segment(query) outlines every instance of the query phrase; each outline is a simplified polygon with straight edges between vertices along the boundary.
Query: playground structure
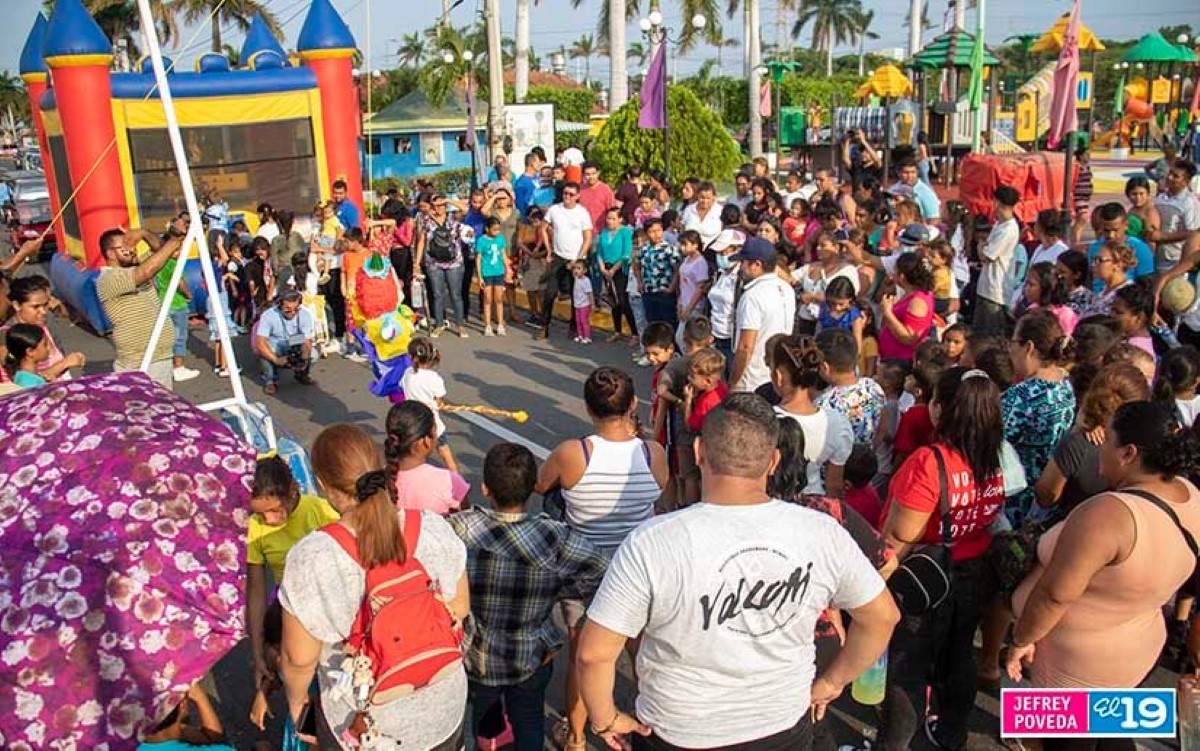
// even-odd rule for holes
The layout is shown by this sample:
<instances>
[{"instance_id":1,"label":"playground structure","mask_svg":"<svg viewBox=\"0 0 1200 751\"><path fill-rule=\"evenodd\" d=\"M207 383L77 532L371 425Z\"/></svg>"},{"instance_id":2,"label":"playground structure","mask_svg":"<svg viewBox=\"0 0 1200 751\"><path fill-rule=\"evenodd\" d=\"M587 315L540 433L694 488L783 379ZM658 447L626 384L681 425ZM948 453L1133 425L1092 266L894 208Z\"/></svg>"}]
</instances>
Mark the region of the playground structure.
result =
<instances>
[{"instance_id":1,"label":"playground structure","mask_svg":"<svg viewBox=\"0 0 1200 751\"><path fill-rule=\"evenodd\" d=\"M358 103L352 68L355 39L329 0L313 0L297 41L297 59L292 61L261 18L255 17L234 67L222 54L201 54L190 73L165 60L176 114L199 195L217 190L233 214L243 214L253 231L259 201L305 213L328 194L333 180L346 180L350 199L362 206ZM145 227L157 232L184 207L179 202L179 179L168 138L165 111L148 60L136 74L111 72L112 44L79 0L58 0L49 21L39 13L20 57L20 71L27 87L33 122L44 161L60 250L52 265L52 280L71 306L84 314L99 332L108 329L94 297L94 275L104 263L99 244L100 234L115 227ZM185 271L191 289L205 289L194 258Z\"/></svg>"}]
</instances>

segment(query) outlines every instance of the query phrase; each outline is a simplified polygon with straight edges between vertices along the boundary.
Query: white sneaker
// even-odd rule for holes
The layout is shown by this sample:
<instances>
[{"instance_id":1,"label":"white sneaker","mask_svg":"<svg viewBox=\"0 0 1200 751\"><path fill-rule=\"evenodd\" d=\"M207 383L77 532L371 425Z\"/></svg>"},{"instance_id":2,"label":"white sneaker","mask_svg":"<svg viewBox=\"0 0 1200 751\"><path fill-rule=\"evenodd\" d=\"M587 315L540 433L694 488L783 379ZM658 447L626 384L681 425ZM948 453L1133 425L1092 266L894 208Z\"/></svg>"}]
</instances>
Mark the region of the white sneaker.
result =
<instances>
[{"instance_id":1,"label":"white sneaker","mask_svg":"<svg viewBox=\"0 0 1200 751\"><path fill-rule=\"evenodd\" d=\"M575 336L572 341L575 343L579 343L581 342L581 338L577 336Z\"/></svg>"},{"instance_id":2,"label":"white sneaker","mask_svg":"<svg viewBox=\"0 0 1200 751\"><path fill-rule=\"evenodd\" d=\"M229 373L227 368L214 368L214 374L220 377L228 377Z\"/></svg>"},{"instance_id":3,"label":"white sneaker","mask_svg":"<svg viewBox=\"0 0 1200 751\"><path fill-rule=\"evenodd\" d=\"M180 366L173 369L173 380L176 382L182 382L194 379L200 375L200 371L188 368L184 366Z\"/></svg>"},{"instance_id":4,"label":"white sneaker","mask_svg":"<svg viewBox=\"0 0 1200 751\"><path fill-rule=\"evenodd\" d=\"M507 330L504 326L500 326L495 331L496 335L501 336L507 336Z\"/></svg>"},{"instance_id":5,"label":"white sneaker","mask_svg":"<svg viewBox=\"0 0 1200 751\"><path fill-rule=\"evenodd\" d=\"M589 345L593 342L590 338L581 338L580 343L584 344Z\"/></svg>"},{"instance_id":6,"label":"white sneaker","mask_svg":"<svg viewBox=\"0 0 1200 751\"><path fill-rule=\"evenodd\" d=\"M351 352L344 355L345 359L358 363L363 363L367 362L367 358L363 355L359 353L355 352Z\"/></svg>"},{"instance_id":7,"label":"white sneaker","mask_svg":"<svg viewBox=\"0 0 1200 751\"><path fill-rule=\"evenodd\" d=\"M483 334L484 337L494 337L495 333L492 327L488 326L489 327L485 327Z\"/></svg>"},{"instance_id":8,"label":"white sneaker","mask_svg":"<svg viewBox=\"0 0 1200 751\"><path fill-rule=\"evenodd\" d=\"M326 353L342 353L342 346L339 340L334 339L327 343L326 348Z\"/></svg>"}]
</instances>

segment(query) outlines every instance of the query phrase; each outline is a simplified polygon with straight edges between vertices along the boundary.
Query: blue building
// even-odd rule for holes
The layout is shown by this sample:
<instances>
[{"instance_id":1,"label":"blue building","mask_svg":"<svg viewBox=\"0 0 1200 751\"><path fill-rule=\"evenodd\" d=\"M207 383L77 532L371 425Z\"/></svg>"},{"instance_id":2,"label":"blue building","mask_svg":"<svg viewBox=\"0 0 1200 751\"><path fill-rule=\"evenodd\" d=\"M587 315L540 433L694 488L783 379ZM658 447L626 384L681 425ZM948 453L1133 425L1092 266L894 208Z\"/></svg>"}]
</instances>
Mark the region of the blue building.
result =
<instances>
[{"instance_id":1,"label":"blue building","mask_svg":"<svg viewBox=\"0 0 1200 751\"><path fill-rule=\"evenodd\" d=\"M447 170L471 168L471 156L467 135L467 110L464 90L455 87L440 107L433 107L423 92L414 91L384 108L364 123L363 147L371 152L369 160L366 153L362 154L364 173L369 161L371 182L388 177L403 179ZM487 155L486 130L487 101L475 101L477 126L477 151L482 168Z\"/></svg>"}]
</instances>

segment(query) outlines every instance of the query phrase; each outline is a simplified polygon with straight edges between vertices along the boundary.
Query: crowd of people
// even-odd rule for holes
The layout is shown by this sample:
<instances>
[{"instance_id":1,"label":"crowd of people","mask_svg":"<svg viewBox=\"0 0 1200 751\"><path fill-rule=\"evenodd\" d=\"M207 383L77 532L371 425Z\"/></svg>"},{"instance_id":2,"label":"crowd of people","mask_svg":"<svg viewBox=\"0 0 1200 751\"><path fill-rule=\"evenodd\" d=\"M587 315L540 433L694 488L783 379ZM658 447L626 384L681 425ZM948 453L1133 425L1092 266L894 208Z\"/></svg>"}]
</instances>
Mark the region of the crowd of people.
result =
<instances>
[{"instance_id":1,"label":"crowd of people","mask_svg":"<svg viewBox=\"0 0 1200 751\"><path fill-rule=\"evenodd\" d=\"M256 238L223 224L220 196L208 195L208 228L226 274L231 324L252 329L270 394L286 368L303 384L319 351L357 356L348 333L360 269L382 269L427 324L410 345L405 401L389 409L382 447L357 425L329 425L310 447L320 497L304 495L282 459L259 460L251 504L247 616L258 692L251 720L265 728L269 694L282 689L294 728L334 748L388 740L409 748L461 749L468 726L482 739L510 738L519 751L544 747L546 693L559 653L566 650L566 708L552 736L567 751L585 749L589 732L614 749L837 749L825 711L859 675L882 668L886 676L874 748L907 750L921 733L937 748L964 749L977 691L997 689L1003 674L1036 687L1137 687L1158 664L1179 670L1200 653L1200 628L1188 639L1199 520L1200 304L1173 308L1163 291L1200 262L1200 203L1190 188L1196 165L1177 158L1153 177L1129 179L1127 199L1019 220L1020 194L998 186L990 213L973 216L958 201L941 201L918 152L897 162L895 183L885 187L871 147L846 140L847 181L826 170L774 180L765 161L747 164L722 202L713 183L629 169L614 190L586 159L551 167L534 151L515 180L500 163L493 181L461 202L420 185L413 195L389 194L377 220L366 220L337 184L304 238L290 213L263 206ZM590 345L599 312L611 314L610 343L628 343L634 367L652 368L650 422L643 426L631 373L608 365L592 371L580 388L592 431L562 441L541 464L520 444L492 445L478 477L464 477L445 438L446 390L435 340L448 330L464 338L475 293L484 336L505 336L521 314L540 340L552 337L558 305L576 345ZM188 229L181 216L162 238L140 230L106 232L98 291L115 329L116 369L138 369L171 267ZM45 325L52 299L45 279L25 276L7 286L6 373L21 388L69 376L83 356L61 353ZM169 320L149 370L165 386L185 375ZM1126 739L1043 740L1042 749L1133 749ZM621 654L633 658L635 704L617 701ZM186 332L187 291L169 307Z\"/></svg>"}]
</instances>

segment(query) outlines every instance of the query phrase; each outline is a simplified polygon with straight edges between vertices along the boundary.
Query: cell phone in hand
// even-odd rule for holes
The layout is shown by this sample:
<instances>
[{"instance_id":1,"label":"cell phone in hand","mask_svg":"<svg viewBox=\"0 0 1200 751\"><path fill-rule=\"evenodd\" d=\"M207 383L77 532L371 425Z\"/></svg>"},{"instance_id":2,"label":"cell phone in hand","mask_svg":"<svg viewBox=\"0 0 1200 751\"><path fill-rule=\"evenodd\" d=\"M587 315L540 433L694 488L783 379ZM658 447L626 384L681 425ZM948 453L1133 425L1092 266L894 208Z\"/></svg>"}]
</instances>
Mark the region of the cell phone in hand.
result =
<instances>
[{"instance_id":1,"label":"cell phone in hand","mask_svg":"<svg viewBox=\"0 0 1200 751\"><path fill-rule=\"evenodd\" d=\"M302 710L297 726L297 731L298 735L313 737L317 737L317 721L316 712L311 702L305 704Z\"/></svg>"}]
</instances>

